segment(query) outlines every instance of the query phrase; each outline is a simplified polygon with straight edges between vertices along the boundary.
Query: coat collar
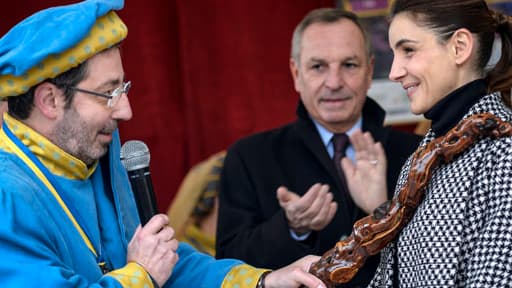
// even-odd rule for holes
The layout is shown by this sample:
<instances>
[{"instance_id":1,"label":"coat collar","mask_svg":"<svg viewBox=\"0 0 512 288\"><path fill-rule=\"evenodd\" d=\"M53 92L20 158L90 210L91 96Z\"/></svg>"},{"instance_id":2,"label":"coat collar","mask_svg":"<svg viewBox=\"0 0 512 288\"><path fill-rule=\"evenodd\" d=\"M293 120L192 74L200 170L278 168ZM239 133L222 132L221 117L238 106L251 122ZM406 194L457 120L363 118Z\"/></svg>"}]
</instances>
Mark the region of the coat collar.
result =
<instances>
[{"instance_id":1,"label":"coat collar","mask_svg":"<svg viewBox=\"0 0 512 288\"><path fill-rule=\"evenodd\" d=\"M432 120L432 130L439 136L446 134L449 130L455 126L469 110L474 105L479 101L481 97L487 93L487 86L485 80L481 79L478 79L463 86L450 93L437 103L428 111L424 114L425 118Z\"/></svg>"}]
</instances>

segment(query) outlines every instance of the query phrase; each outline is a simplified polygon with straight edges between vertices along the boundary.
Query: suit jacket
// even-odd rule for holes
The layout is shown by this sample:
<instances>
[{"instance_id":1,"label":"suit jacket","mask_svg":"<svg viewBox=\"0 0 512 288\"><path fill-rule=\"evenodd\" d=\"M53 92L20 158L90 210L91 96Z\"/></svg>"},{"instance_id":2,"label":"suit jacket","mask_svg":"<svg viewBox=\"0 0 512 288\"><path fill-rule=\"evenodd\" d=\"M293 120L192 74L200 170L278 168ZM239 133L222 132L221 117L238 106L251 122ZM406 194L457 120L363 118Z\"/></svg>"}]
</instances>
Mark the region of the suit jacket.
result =
<instances>
[{"instance_id":1,"label":"suit jacket","mask_svg":"<svg viewBox=\"0 0 512 288\"><path fill-rule=\"evenodd\" d=\"M217 233L217 258L237 258L255 266L275 269L287 265L308 254L320 255L332 248L339 239L350 235L354 222L366 215L361 209L357 208L344 188L337 174L335 166L326 149L315 126L301 101L297 109L298 120L282 127L250 136L235 143L228 151L222 173L219 200L220 205ZM338 205L338 210L332 221L322 231L314 232L304 241L297 241L291 237L284 211L279 205L276 195L277 188L282 185L300 195L305 194L314 183L328 184ZM371 132L372 136L384 146L389 165L387 174L388 192L392 197L398 175L404 162L415 149L421 138L417 135L393 130L388 127L383 127L385 112L371 98L367 98L363 111L363 130ZM352 282L365 286L372 277L378 263L378 257L371 257Z\"/></svg>"}]
</instances>

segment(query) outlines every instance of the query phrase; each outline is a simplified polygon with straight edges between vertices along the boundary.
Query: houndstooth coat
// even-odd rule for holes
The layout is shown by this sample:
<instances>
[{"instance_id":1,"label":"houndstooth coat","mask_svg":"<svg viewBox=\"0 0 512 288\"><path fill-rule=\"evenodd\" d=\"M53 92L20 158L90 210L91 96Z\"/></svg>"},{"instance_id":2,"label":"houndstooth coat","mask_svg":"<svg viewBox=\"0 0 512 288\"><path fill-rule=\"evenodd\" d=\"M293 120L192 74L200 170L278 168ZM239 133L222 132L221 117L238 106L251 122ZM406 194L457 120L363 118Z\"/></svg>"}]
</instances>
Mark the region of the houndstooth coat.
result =
<instances>
[{"instance_id":1,"label":"houndstooth coat","mask_svg":"<svg viewBox=\"0 0 512 288\"><path fill-rule=\"evenodd\" d=\"M442 164L435 169L426 190L425 198L419 206L412 219L402 231L395 242L389 244L382 252L380 265L374 278L369 287L393 287L394 276L393 267L398 267L398 279L399 287L512 287L512 136L499 139L484 139L475 144L448 164ZM490 112L505 121L512 121L512 111L501 102L499 93L484 96L476 103L465 116L486 112ZM410 167L410 158L404 166L397 185L396 193L405 183ZM424 146L436 137L431 129L426 135L420 146Z\"/></svg>"}]
</instances>

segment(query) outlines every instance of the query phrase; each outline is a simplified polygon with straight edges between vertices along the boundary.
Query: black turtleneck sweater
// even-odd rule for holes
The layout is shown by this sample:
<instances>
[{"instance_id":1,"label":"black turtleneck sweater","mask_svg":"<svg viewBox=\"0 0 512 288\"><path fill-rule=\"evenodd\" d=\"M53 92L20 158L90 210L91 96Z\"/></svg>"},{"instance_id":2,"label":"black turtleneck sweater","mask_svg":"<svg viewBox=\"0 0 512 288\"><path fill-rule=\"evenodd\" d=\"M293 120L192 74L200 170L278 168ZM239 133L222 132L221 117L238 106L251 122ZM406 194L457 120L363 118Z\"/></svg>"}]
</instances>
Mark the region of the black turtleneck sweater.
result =
<instances>
[{"instance_id":1,"label":"black turtleneck sweater","mask_svg":"<svg viewBox=\"0 0 512 288\"><path fill-rule=\"evenodd\" d=\"M432 120L432 129L437 137L445 134L456 125L475 103L482 97L487 94L487 86L485 80L479 79L468 83L460 87L449 94L437 103L428 111L424 114L425 118Z\"/></svg>"}]
</instances>

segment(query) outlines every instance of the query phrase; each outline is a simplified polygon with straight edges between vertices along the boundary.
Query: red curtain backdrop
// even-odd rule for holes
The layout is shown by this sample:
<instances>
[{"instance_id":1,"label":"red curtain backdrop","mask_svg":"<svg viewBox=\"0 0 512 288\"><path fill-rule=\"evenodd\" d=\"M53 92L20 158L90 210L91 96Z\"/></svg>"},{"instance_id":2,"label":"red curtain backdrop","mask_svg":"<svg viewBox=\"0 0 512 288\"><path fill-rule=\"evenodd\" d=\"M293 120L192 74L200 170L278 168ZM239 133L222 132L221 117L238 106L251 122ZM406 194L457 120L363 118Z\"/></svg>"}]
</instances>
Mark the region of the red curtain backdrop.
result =
<instances>
[{"instance_id":1,"label":"red curtain backdrop","mask_svg":"<svg viewBox=\"0 0 512 288\"><path fill-rule=\"evenodd\" d=\"M133 120L120 125L122 141L137 139L146 142L151 152L151 173L160 211L166 211L182 179L190 167L216 152L225 149L239 138L258 131L278 126L293 119L298 97L294 90L288 67L291 37L295 24L312 8L334 6L334 0L263 0L255 1L233 0L155 0L149 1L125 0L125 8L118 13L128 26L129 34L122 48L126 77L133 85L129 96L134 112ZM5 34L10 27L34 12L47 7L72 3L77 1L51 0L20 0L4 2L0 14L0 35Z\"/></svg>"}]
</instances>

